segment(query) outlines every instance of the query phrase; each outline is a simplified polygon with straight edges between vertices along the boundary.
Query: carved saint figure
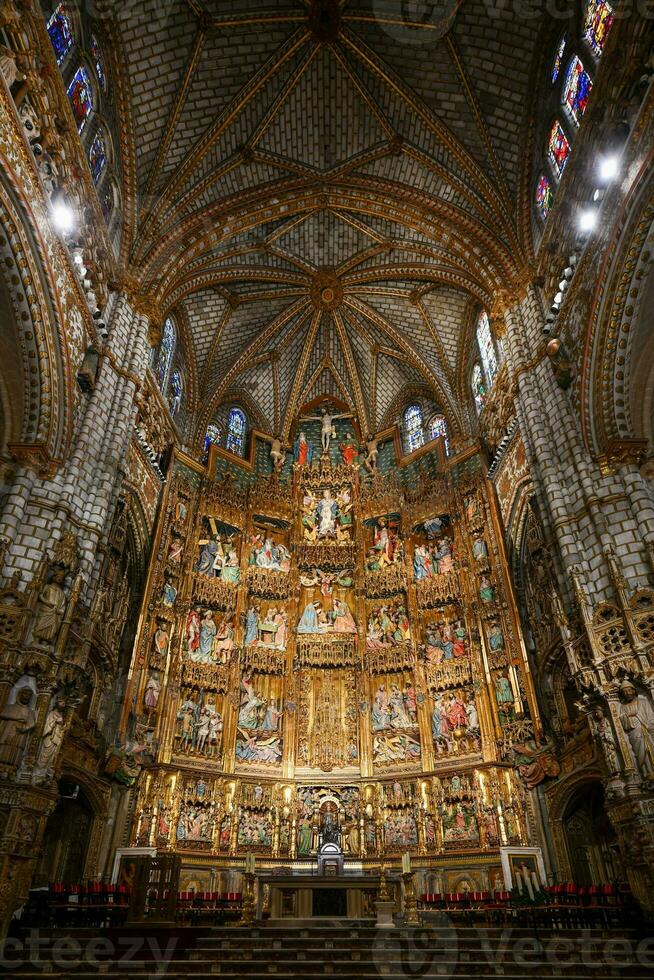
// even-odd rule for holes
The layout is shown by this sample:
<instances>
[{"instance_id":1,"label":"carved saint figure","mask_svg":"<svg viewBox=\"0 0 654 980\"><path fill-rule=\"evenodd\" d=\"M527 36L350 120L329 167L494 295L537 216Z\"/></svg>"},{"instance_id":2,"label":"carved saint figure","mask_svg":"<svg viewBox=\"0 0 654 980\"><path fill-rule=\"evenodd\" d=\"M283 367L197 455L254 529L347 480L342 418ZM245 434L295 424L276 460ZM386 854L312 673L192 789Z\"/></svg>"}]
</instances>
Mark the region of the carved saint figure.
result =
<instances>
[{"instance_id":1,"label":"carved saint figure","mask_svg":"<svg viewBox=\"0 0 654 980\"><path fill-rule=\"evenodd\" d=\"M54 767L64 738L66 721L65 716L66 702L64 698L58 696L49 711L44 726L43 733L35 766L35 775L42 779L50 775Z\"/></svg>"},{"instance_id":2,"label":"carved saint figure","mask_svg":"<svg viewBox=\"0 0 654 980\"><path fill-rule=\"evenodd\" d=\"M50 643L56 638L65 610L66 598L62 587L66 574L65 569L59 568L54 571L51 582L43 587L39 595L37 611L33 631L33 638Z\"/></svg>"},{"instance_id":3,"label":"carved saint figure","mask_svg":"<svg viewBox=\"0 0 654 980\"><path fill-rule=\"evenodd\" d=\"M646 777L654 776L654 709L649 699L643 695L639 695L634 685L626 679L619 687L623 702L620 712L620 719L623 729L627 734L639 769L642 775Z\"/></svg>"},{"instance_id":4,"label":"carved saint figure","mask_svg":"<svg viewBox=\"0 0 654 980\"><path fill-rule=\"evenodd\" d=\"M294 459L297 465L311 464L313 456L313 447L308 441L304 431L300 431L298 437L295 442L294 449Z\"/></svg>"},{"instance_id":5,"label":"carved saint figure","mask_svg":"<svg viewBox=\"0 0 654 980\"><path fill-rule=\"evenodd\" d=\"M14 768L20 765L29 735L35 725L35 715L31 705L33 697L33 692L29 687L23 686L18 689L13 702L7 701L0 712L0 766Z\"/></svg>"}]
</instances>

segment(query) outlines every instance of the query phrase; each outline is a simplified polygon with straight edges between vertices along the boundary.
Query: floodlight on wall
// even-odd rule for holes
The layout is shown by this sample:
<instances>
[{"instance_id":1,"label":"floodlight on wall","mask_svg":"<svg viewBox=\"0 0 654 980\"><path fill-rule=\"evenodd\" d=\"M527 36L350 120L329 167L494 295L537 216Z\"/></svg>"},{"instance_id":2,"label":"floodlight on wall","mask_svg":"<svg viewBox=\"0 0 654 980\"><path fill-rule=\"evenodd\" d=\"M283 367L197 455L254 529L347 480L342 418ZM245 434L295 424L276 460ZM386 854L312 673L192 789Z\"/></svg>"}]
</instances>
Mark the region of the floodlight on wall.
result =
<instances>
[{"instance_id":1,"label":"floodlight on wall","mask_svg":"<svg viewBox=\"0 0 654 980\"><path fill-rule=\"evenodd\" d=\"M598 214L596 209L592 208L586 208L579 213L578 220L578 227L581 232L587 234L594 230L597 225L598 219Z\"/></svg>"},{"instance_id":2,"label":"floodlight on wall","mask_svg":"<svg viewBox=\"0 0 654 980\"><path fill-rule=\"evenodd\" d=\"M601 180L605 182L609 182L617 176L619 172L619 157L615 154L611 154L601 158L599 165L599 175Z\"/></svg>"},{"instance_id":3,"label":"floodlight on wall","mask_svg":"<svg viewBox=\"0 0 654 980\"><path fill-rule=\"evenodd\" d=\"M63 234L68 234L73 231L75 224L75 215L72 208L61 198L53 202L51 210L52 221L56 229Z\"/></svg>"}]
</instances>

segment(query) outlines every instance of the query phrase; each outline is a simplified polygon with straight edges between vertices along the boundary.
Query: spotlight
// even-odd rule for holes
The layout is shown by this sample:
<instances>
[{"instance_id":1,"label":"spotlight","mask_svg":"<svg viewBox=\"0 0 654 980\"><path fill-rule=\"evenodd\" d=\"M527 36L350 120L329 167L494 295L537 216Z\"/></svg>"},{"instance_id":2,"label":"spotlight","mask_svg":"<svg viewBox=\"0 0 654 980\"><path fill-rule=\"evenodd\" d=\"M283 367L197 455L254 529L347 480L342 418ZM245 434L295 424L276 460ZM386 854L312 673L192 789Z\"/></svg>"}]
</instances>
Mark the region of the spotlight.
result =
<instances>
[{"instance_id":1,"label":"spotlight","mask_svg":"<svg viewBox=\"0 0 654 980\"><path fill-rule=\"evenodd\" d=\"M600 178L604 181L609 182L617 176L619 169L619 163L617 155L610 155L600 159L599 172Z\"/></svg>"},{"instance_id":2,"label":"spotlight","mask_svg":"<svg viewBox=\"0 0 654 980\"><path fill-rule=\"evenodd\" d=\"M558 291L554 297L553 302L553 303L556 307L560 306L563 300L563 293L564 292L560 291L559 292Z\"/></svg>"},{"instance_id":3,"label":"spotlight","mask_svg":"<svg viewBox=\"0 0 654 980\"><path fill-rule=\"evenodd\" d=\"M53 223L59 232L66 234L72 231L75 225L75 218L73 210L63 200L59 200L53 203L51 214Z\"/></svg>"},{"instance_id":4,"label":"spotlight","mask_svg":"<svg viewBox=\"0 0 654 980\"><path fill-rule=\"evenodd\" d=\"M596 227L598 218L597 211L592 208L588 208L580 212L578 219L578 226L581 232L585 233L589 233Z\"/></svg>"},{"instance_id":5,"label":"spotlight","mask_svg":"<svg viewBox=\"0 0 654 980\"><path fill-rule=\"evenodd\" d=\"M605 196L606 192L605 188L596 188L593 194L593 202L599 204Z\"/></svg>"}]
</instances>

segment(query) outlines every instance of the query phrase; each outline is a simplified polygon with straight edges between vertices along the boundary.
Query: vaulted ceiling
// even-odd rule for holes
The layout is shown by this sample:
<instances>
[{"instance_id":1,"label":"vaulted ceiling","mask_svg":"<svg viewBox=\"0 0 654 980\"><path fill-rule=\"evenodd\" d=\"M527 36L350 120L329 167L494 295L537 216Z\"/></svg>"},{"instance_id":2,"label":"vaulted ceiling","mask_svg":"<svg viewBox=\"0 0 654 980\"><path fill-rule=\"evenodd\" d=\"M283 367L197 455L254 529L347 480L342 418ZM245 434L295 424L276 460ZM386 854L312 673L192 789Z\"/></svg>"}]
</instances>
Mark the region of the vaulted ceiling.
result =
<instances>
[{"instance_id":1,"label":"vaulted ceiling","mask_svg":"<svg viewBox=\"0 0 654 980\"><path fill-rule=\"evenodd\" d=\"M125 230L125 246L142 284L156 294L163 311L176 310L184 323L187 363L197 397L197 433L228 394L248 392L269 431L287 431L298 406L323 393L347 402L371 431L382 427L404 391L424 390L445 409L455 430L470 430L469 406L462 394L475 312L519 278L530 251L524 200L528 183L530 78L539 32L535 23L477 0L426 3L397 0L168 0L128 5L117 28L131 111L133 208Z\"/></svg>"}]
</instances>

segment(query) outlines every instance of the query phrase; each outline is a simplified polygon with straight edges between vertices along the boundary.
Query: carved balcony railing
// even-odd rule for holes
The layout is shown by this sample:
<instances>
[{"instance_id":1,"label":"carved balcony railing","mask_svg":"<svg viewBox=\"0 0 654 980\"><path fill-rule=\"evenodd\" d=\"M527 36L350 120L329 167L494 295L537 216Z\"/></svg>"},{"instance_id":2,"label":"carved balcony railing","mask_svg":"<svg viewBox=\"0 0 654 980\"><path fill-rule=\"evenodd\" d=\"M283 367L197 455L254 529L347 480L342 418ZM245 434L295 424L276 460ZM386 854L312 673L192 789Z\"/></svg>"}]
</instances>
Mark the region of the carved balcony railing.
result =
<instances>
[{"instance_id":1,"label":"carved balcony railing","mask_svg":"<svg viewBox=\"0 0 654 980\"><path fill-rule=\"evenodd\" d=\"M354 666L357 658L357 643L354 635L342 635L327 634L323 635L298 635L296 643L296 667L303 667L312 666L335 667Z\"/></svg>"}]
</instances>

